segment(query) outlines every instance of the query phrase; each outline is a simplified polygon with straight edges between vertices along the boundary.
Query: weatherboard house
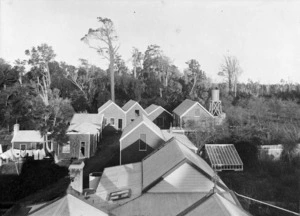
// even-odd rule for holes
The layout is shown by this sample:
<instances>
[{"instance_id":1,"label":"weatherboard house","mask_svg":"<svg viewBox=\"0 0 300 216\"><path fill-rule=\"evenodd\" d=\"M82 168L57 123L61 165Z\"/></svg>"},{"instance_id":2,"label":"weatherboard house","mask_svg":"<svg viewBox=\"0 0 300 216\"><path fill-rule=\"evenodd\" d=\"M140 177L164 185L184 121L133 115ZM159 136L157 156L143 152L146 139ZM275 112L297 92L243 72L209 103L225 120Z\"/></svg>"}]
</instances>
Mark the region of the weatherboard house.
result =
<instances>
[{"instance_id":1,"label":"weatherboard house","mask_svg":"<svg viewBox=\"0 0 300 216\"><path fill-rule=\"evenodd\" d=\"M148 118L156 124L159 128L164 129L169 129L171 125L172 121L173 118L171 113L166 110L163 107L153 104L151 105L144 110L147 112Z\"/></svg>"},{"instance_id":2,"label":"weatherboard house","mask_svg":"<svg viewBox=\"0 0 300 216\"><path fill-rule=\"evenodd\" d=\"M172 133L168 130L162 130L153 122L149 118L144 115L142 115L126 127L123 131L120 140L120 164L125 164L130 163L139 162L148 155L152 152L157 149L163 144L174 137L180 142L186 146L191 150L197 154L198 148L183 134Z\"/></svg>"},{"instance_id":3,"label":"weatherboard house","mask_svg":"<svg viewBox=\"0 0 300 216\"><path fill-rule=\"evenodd\" d=\"M132 163L141 161L141 160L155 149L159 147L163 142L164 144L165 139L159 127L156 125L149 119L145 115L141 115L140 117L135 120L124 129L121 136L120 141L120 164Z\"/></svg>"},{"instance_id":4,"label":"weatherboard house","mask_svg":"<svg viewBox=\"0 0 300 216\"><path fill-rule=\"evenodd\" d=\"M80 159L87 158L93 156L100 142L102 132L103 124L103 114L95 114L81 113L79 114L74 114L69 127L67 131L67 134L69 138L69 143L62 145L58 145L56 150L59 159L63 159L76 158Z\"/></svg>"},{"instance_id":5,"label":"weatherboard house","mask_svg":"<svg viewBox=\"0 0 300 216\"><path fill-rule=\"evenodd\" d=\"M191 129L197 127L209 127L213 122L214 124L214 116L199 103L200 102L189 100L191 99L186 99L178 106L173 110L173 124L175 127L179 127L185 129Z\"/></svg>"},{"instance_id":6,"label":"weatherboard house","mask_svg":"<svg viewBox=\"0 0 300 216\"><path fill-rule=\"evenodd\" d=\"M121 108L125 111L126 115L126 126L130 124L132 122L139 117L143 115L148 115L147 113L139 103L133 100L130 100Z\"/></svg>"},{"instance_id":7,"label":"weatherboard house","mask_svg":"<svg viewBox=\"0 0 300 216\"><path fill-rule=\"evenodd\" d=\"M167 142L140 162L105 168L95 193L91 195L87 201L96 207L105 210L115 216L144 215L197 215L212 216L216 215L221 216L230 215L251 215L244 211L235 196L228 188L221 179L217 180L215 172L200 156L196 154L175 138Z\"/></svg>"},{"instance_id":8,"label":"weatherboard house","mask_svg":"<svg viewBox=\"0 0 300 216\"><path fill-rule=\"evenodd\" d=\"M27 156L34 157L34 159L42 159L46 156L45 145L46 147L45 137L41 135L40 131L36 130L20 130L19 128L19 124L15 124L14 127L13 137L11 141L12 145L12 150L11 150L15 158L19 158L19 157L23 158Z\"/></svg>"}]
</instances>

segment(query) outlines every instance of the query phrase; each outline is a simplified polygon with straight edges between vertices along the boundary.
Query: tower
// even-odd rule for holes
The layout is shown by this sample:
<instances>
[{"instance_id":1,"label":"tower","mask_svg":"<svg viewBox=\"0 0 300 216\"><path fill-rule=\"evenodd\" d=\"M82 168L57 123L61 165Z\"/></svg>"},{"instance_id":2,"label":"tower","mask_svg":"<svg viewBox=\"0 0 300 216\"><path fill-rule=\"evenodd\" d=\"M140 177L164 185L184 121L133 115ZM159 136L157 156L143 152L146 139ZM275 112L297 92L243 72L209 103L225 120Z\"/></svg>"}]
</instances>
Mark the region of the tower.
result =
<instances>
[{"instance_id":1,"label":"tower","mask_svg":"<svg viewBox=\"0 0 300 216\"><path fill-rule=\"evenodd\" d=\"M214 116L220 116L222 113L222 108L221 101L219 99L219 90L216 86L216 88L212 89L212 97L210 103L209 112Z\"/></svg>"}]
</instances>

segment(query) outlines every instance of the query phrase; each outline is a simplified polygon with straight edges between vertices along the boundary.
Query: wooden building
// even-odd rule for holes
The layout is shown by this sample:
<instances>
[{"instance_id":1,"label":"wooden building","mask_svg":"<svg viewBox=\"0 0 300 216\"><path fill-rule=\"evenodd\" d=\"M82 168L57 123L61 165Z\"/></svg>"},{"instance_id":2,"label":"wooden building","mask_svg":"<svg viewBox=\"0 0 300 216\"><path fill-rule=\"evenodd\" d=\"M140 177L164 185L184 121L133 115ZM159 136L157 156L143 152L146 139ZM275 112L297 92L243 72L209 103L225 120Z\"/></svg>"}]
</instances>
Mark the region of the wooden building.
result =
<instances>
[{"instance_id":1,"label":"wooden building","mask_svg":"<svg viewBox=\"0 0 300 216\"><path fill-rule=\"evenodd\" d=\"M132 122L137 118L143 115L146 115L147 117L147 113L139 103L133 100L129 100L122 108L125 112L126 116L126 126L130 124Z\"/></svg>"},{"instance_id":2,"label":"wooden building","mask_svg":"<svg viewBox=\"0 0 300 216\"><path fill-rule=\"evenodd\" d=\"M172 121L173 118L171 113L164 109L163 107L153 104L151 105L144 110L147 112L148 118L156 124L159 128L164 129L169 129L171 125Z\"/></svg>"},{"instance_id":3,"label":"wooden building","mask_svg":"<svg viewBox=\"0 0 300 216\"><path fill-rule=\"evenodd\" d=\"M103 126L103 114L90 114L84 113L86 114L74 114L67 132L69 138L69 142L63 145L58 145L56 151L57 151L58 159L64 159L77 158L79 159L88 158L94 155L100 142Z\"/></svg>"},{"instance_id":4,"label":"wooden building","mask_svg":"<svg viewBox=\"0 0 300 216\"><path fill-rule=\"evenodd\" d=\"M144 115L142 115L130 124L123 130L122 135L120 139L120 164L132 163L141 161L145 157L165 141L165 139L159 127L156 125Z\"/></svg>"},{"instance_id":5,"label":"wooden building","mask_svg":"<svg viewBox=\"0 0 300 216\"><path fill-rule=\"evenodd\" d=\"M113 127L117 130L122 130L125 128L127 124L126 119L126 115L125 111L121 108L115 103L113 101L109 100L98 109L98 114L103 114L104 116L104 125L109 125Z\"/></svg>"},{"instance_id":6,"label":"wooden building","mask_svg":"<svg viewBox=\"0 0 300 216\"><path fill-rule=\"evenodd\" d=\"M198 102L187 99L186 99L177 107L173 110L173 126L178 127L185 129L191 129L199 127L210 127L213 123L214 125L214 116L208 111Z\"/></svg>"}]
</instances>

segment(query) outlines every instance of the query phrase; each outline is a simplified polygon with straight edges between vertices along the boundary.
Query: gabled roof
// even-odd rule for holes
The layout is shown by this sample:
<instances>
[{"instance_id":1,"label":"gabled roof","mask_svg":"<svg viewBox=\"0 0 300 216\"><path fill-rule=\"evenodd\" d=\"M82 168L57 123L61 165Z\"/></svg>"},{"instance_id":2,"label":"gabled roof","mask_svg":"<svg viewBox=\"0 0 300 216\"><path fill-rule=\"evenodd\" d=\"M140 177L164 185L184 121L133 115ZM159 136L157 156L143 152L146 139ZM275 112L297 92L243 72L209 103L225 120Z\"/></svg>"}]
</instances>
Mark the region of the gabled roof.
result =
<instances>
[{"instance_id":1,"label":"gabled roof","mask_svg":"<svg viewBox=\"0 0 300 216\"><path fill-rule=\"evenodd\" d=\"M114 102L110 100L107 101L107 102L100 107L98 109L98 113L101 113L112 105L115 105L120 111L124 112L125 111Z\"/></svg>"},{"instance_id":2,"label":"gabled roof","mask_svg":"<svg viewBox=\"0 0 300 216\"><path fill-rule=\"evenodd\" d=\"M85 122L81 124L74 124L69 126L68 130L68 134L85 134L87 133L96 134L100 132L101 127L100 125L96 125L88 122Z\"/></svg>"},{"instance_id":3,"label":"gabled roof","mask_svg":"<svg viewBox=\"0 0 300 216\"><path fill-rule=\"evenodd\" d=\"M143 172L143 190L145 190L153 184L161 179L161 177L169 172L173 168L182 163L186 161L190 163L194 166L202 171L206 175L210 177L214 177L214 172L210 166L199 156L193 152L188 148L175 139L171 139L171 140L164 145L164 146L150 154L148 157L144 158L142 162Z\"/></svg>"},{"instance_id":4,"label":"gabled roof","mask_svg":"<svg viewBox=\"0 0 300 216\"><path fill-rule=\"evenodd\" d=\"M153 120L157 118L161 113L166 112L171 116L173 115L170 113L162 107L154 104L151 105L144 110L147 112L148 116L149 119L153 121Z\"/></svg>"},{"instance_id":5,"label":"gabled roof","mask_svg":"<svg viewBox=\"0 0 300 216\"><path fill-rule=\"evenodd\" d=\"M38 142L40 143L44 142L44 139L41 134L40 131L34 130L19 130L18 132L13 135L13 138L11 142Z\"/></svg>"},{"instance_id":6,"label":"gabled roof","mask_svg":"<svg viewBox=\"0 0 300 216\"><path fill-rule=\"evenodd\" d=\"M113 207L120 204L127 202L135 198L141 194L141 162L137 162L139 163L135 163L117 166L105 168L102 175L98 186L95 194L91 198L97 207L101 207L108 210ZM127 198L112 202L107 199L109 194L117 191L124 190L127 189L131 189L131 194L129 198Z\"/></svg>"},{"instance_id":7,"label":"gabled roof","mask_svg":"<svg viewBox=\"0 0 300 216\"><path fill-rule=\"evenodd\" d=\"M100 113L104 110L110 105L115 102L111 101L113 100L108 100L107 102L102 105L102 106L98 108L98 113Z\"/></svg>"},{"instance_id":8,"label":"gabled roof","mask_svg":"<svg viewBox=\"0 0 300 216\"><path fill-rule=\"evenodd\" d=\"M79 199L80 198L77 198L72 195L69 194L65 196L64 197L54 201L46 203L46 204L38 207L36 206L32 206L30 210L28 215L35 216L43 215L44 216L55 216L59 215L70 216L86 216L95 215L104 216L108 215L108 214Z\"/></svg>"},{"instance_id":9,"label":"gabled roof","mask_svg":"<svg viewBox=\"0 0 300 216\"><path fill-rule=\"evenodd\" d=\"M197 151L198 149L188 138L185 134L171 133L170 134L169 130L161 130L165 138L165 141L168 141L174 137L175 138L183 144L190 149L194 151Z\"/></svg>"},{"instance_id":10,"label":"gabled roof","mask_svg":"<svg viewBox=\"0 0 300 216\"><path fill-rule=\"evenodd\" d=\"M137 103L137 102L133 100L129 100L122 108L124 111L128 111L131 107Z\"/></svg>"},{"instance_id":11,"label":"gabled roof","mask_svg":"<svg viewBox=\"0 0 300 216\"><path fill-rule=\"evenodd\" d=\"M103 119L103 114L99 114L83 113L75 113L73 116L72 121L71 119L70 125L76 124L89 123L97 125L102 125Z\"/></svg>"},{"instance_id":12,"label":"gabled roof","mask_svg":"<svg viewBox=\"0 0 300 216\"><path fill-rule=\"evenodd\" d=\"M210 161L213 167L215 165L221 165L219 166L226 165L243 165L243 163L238 154L238 153L233 144L205 144L205 149L209 158Z\"/></svg>"},{"instance_id":13,"label":"gabled roof","mask_svg":"<svg viewBox=\"0 0 300 216\"><path fill-rule=\"evenodd\" d=\"M189 99L185 99L184 101L173 110L173 113L178 114L176 115L180 116L185 112L191 107L198 102L194 101L193 101Z\"/></svg>"},{"instance_id":14,"label":"gabled roof","mask_svg":"<svg viewBox=\"0 0 300 216\"><path fill-rule=\"evenodd\" d=\"M121 135L120 141L130 134L130 133L134 132L134 130L138 127L143 124L145 125L151 130L164 140L164 137L159 127L150 120L144 115L142 115L136 119L124 128L123 132L122 133L122 137Z\"/></svg>"},{"instance_id":15,"label":"gabled roof","mask_svg":"<svg viewBox=\"0 0 300 216\"><path fill-rule=\"evenodd\" d=\"M212 193L200 199L196 202L177 215L178 216L196 216L200 215L207 216L250 216L250 214L242 209L241 207L230 201L218 193Z\"/></svg>"},{"instance_id":16,"label":"gabled roof","mask_svg":"<svg viewBox=\"0 0 300 216\"><path fill-rule=\"evenodd\" d=\"M145 111L149 114L159 107L158 105L152 104L146 108Z\"/></svg>"},{"instance_id":17,"label":"gabled roof","mask_svg":"<svg viewBox=\"0 0 300 216\"><path fill-rule=\"evenodd\" d=\"M199 106L207 113L212 117L214 117L209 111L198 102L190 100L191 99L185 99L182 103L173 110L173 114L174 113L181 117L183 115L190 109L197 104Z\"/></svg>"}]
</instances>

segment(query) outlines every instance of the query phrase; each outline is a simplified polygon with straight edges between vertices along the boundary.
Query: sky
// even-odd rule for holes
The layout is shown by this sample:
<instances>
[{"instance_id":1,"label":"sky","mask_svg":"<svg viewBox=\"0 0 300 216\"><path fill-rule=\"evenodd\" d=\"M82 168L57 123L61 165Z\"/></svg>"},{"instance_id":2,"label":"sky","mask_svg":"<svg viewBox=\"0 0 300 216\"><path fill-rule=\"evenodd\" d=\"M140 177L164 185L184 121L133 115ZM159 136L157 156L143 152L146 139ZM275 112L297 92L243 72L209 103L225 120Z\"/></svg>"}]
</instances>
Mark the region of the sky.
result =
<instances>
[{"instance_id":1,"label":"sky","mask_svg":"<svg viewBox=\"0 0 300 216\"><path fill-rule=\"evenodd\" d=\"M213 81L220 81L220 77L216 74L220 71L220 66L224 61L224 56L234 56L238 59L243 72L239 80L246 83L249 79L263 83L279 83L281 79L294 83L300 83L300 1L237 1L165 0L158 1L132 0L16 0L0 0L0 57L12 63L17 59L26 59L24 51L45 42L52 47L57 55L56 60L79 66L79 58L87 59L91 63L106 69L108 63L93 50L80 40L87 32L89 28L98 28L97 16L107 17L113 20L119 38L118 42L120 46L119 52L127 64L131 69L131 55L133 46L137 48L144 53L148 45L157 44L181 71L188 66L185 62L191 59L198 60L202 68Z\"/></svg>"}]
</instances>

